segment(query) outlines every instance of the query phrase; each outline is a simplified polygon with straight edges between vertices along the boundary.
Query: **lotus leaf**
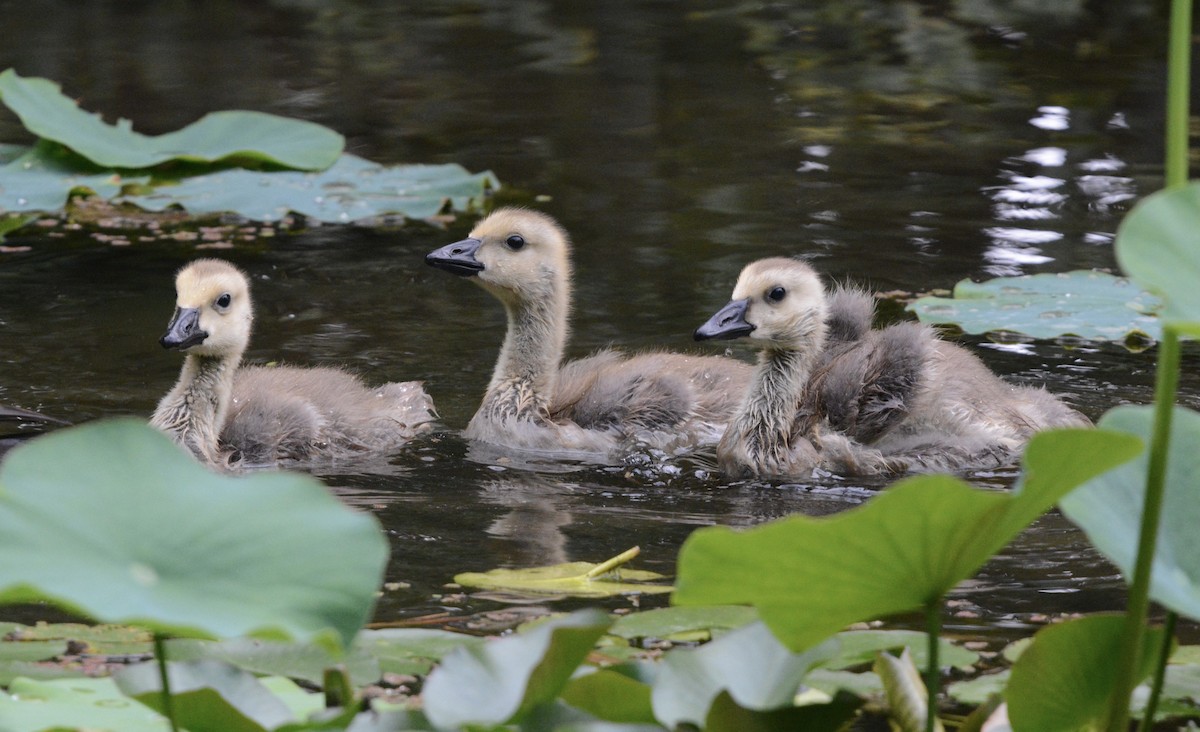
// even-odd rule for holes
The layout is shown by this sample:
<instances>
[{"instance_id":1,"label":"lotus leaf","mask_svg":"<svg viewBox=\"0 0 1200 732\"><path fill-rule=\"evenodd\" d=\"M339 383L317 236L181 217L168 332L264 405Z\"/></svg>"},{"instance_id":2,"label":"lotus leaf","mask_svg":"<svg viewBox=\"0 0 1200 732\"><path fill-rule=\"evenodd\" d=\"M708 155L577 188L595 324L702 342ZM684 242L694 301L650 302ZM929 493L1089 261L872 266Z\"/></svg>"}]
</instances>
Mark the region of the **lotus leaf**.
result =
<instances>
[{"instance_id":1,"label":"lotus leaf","mask_svg":"<svg viewBox=\"0 0 1200 732\"><path fill-rule=\"evenodd\" d=\"M433 664L454 649L463 646L479 646L486 642L482 637L434 629L418 628L395 628L397 629L363 630L356 639L355 648L378 659L381 670L385 672L424 675L428 673Z\"/></svg>"},{"instance_id":2,"label":"lotus leaf","mask_svg":"<svg viewBox=\"0 0 1200 732\"><path fill-rule=\"evenodd\" d=\"M1200 503L1196 499L1196 477L1200 472L1200 453L1194 447L1200 443L1200 413L1177 407L1173 414L1161 521L1152 567L1150 596L1170 609L1195 619L1200 619L1200 534L1195 530L1200 523ZM1061 508L1068 518L1082 528L1094 546L1119 568L1124 576L1131 577L1137 552L1148 461L1144 455L1091 480L1061 501ZM1153 427L1153 407L1126 406L1112 409L1100 420L1099 427L1148 439Z\"/></svg>"},{"instance_id":3,"label":"lotus leaf","mask_svg":"<svg viewBox=\"0 0 1200 732\"><path fill-rule=\"evenodd\" d=\"M434 725L441 728L457 728L467 725L497 725L518 721L532 710L555 700L611 621L599 610L585 610L561 617L520 634L493 641L478 647L461 647L449 653L425 681L423 695L425 713Z\"/></svg>"},{"instance_id":4,"label":"lotus leaf","mask_svg":"<svg viewBox=\"0 0 1200 732\"><path fill-rule=\"evenodd\" d=\"M7 694L0 694L0 728L6 732L38 732L49 729L65 729L120 730L124 732L167 732L170 728L167 720L153 710L122 694L111 678L86 678L39 681L19 677L9 685Z\"/></svg>"},{"instance_id":5,"label":"lotus leaf","mask_svg":"<svg viewBox=\"0 0 1200 732\"><path fill-rule=\"evenodd\" d=\"M1156 314L1162 307L1161 302L1126 279L1096 271L1074 271L1060 274L1042 274L994 279L979 283L964 279L955 286L952 298L928 296L920 298L908 306L922 322L956 325L966 332L976 334L999 331L1017 332L1035 338L1049 339L1069 335L1090 340L1125 341L1131 338L1160 338L1161 326Z\"/></svg>"},{"instance_id":6,"label":"lotus leaf","mask_svg":"<svg viewBox=\"0 0 1200 732\"><path fill-rule=\"evenodd\" d=\"M119 419L64 429L35 439L9 452L0 467L0 602L49 601L97 621L136 624L165 633L201 637L230 637L250 634L303 640L339 638L346 647L369 614L386 559L386 543L373 518L343 506L312 477L283 473L230 477L210 473L163 435L136 420Z\"/></svg>"},{"instance_id":7,"label":"lotus leaf","mask_svg":"<svg viewBox=\"0 0 1200 732\"><path fill-rule=\"evenodd\" d=\"M659 722L671 730L684 723L702 724L719 693L727 691L739 707L761 711L790 706L804 677L812 668L833 657L837 651L837 641L829 640L803 653L793 653L783 646L763 623L756 622L726 634L696 649L676 649L664 656L652 694L654 712Z\"/></svg>"},{"instance_id":8,"label":"lotus leaf","mask_svg":"<svg viewBox=\"0 0 1200 732\"><path fill-rule=\"evenodd\" d=\"M753 608L735 605L720 606L676 607L658 608L629 614L618 618L610 630L612 634L625 638L665 638L676 634L700 631L725 631L746 625L758 618Z\"/></svg>"},{"instance_id":9,"label":"lotus leaf","mask_svg":"<svg viewBox=\"0 0 1200 732\"><path fill-rule=\"evenodd\" d=\"M636 547L603 563L574 562L544 567L517 569L497 569L484 573L463 573L455 576L455 582L465 586L494 590L501 590L547 594L563 594L581 597L604 597L621 594L652 594L672 591L670 585L642 584L665 577L660 574L647 571L626 569L619 566L638 554Z\"/></svg>"},{"instance_id":10,"label":"lotus leaf","mask_svg":"<svg viewBox=\"0 0 1200 732\"><path fill-rule=\"evenodd\" d=\"M1200 220L1200 184L1194 182L1186 186L1157 192L1140 201L1122 221L1118 229L1115 247L1117 259L1122 269L1138 284L1163 297L1165 304L1162 316L1165 320L1183 324L1190 323L1193 334L1200 325L1200 289L1195 284L1200 281L1200 249L1196 245L1197 224Z\"/></svg>"},{"instance_id":11,"label":"lotus leaf","mask_svg":"<svg viewBox=\"0 0 1200 732\"><path fill-rule=\"evenodd\" d=\"M99 166L134 169L151 167L172 160L213 163L229 158L255 160L302 170L321 170L333 164L344 148L344 137L318 124L253 111L225 111L212 113L178 131L157 136L147 136L134 131L129 120L119 120L116 125L106 124L99 115L83 112L72 99L62 94L58 84L46 79L20 77L12 68L0 73L0 100L16 114L28 130L38 136L62 144Z\"/></svg>"},{"instance_id":12,"label":"lotus leaf","mask_svg":"<svg viewBox=\"0 0 1200 732\"><path fill-rule=\"evenodd\" d=\"M448 208L466 210L479 203L488 187L495 187L495 178L490 172L471 174L458 164L383 166L346 153L329 168L319 173L285 172L267 172L231 169L193 176L157 186L148 193L126 195L121 199L153 212L178 204L193 214L232 212L256 221L277 221L294 212L323 222L347 223L389 215L401 215L414 219L428 219Z\"/></svg>"},{"instance_id":13,"label":"lotus leaf","mask_svg":"<svg viewBox=\"0 0 1200 732\"><path fill-rule=\"evenodd\" d=\"M0 213L40 211L53 211L62 209L70 192L79 189L90 191L104 198L111 198L119 194L125 185L143 183L149 180L148 176L126 177L118 172L74 167L61 155L43 145L38 145L0 168Z\"/></svg>"},{"instance_id":14,"label":"lotus leaf","mask_svg":"<svg viewBox=\"0 0 1200 732\"><path fill-rule=\"evenodd\" d=\"M1141 448L1140 439L1100 430L1056 430L1038 434L1027 447L1022 488L1015 494L982 491L949 476L922 476L900 482L863 505L831 517L795 516L741 532L722 527L700 529L691 535L680 552L675 599L676 604L747 603L756 606L762 618L789 648L800 652L854 622L928 607L977 569L1027 525L1077 485L1135 456Z\"/></svg>"},{"instance_id":15,"label":"lotus leaf","mask_svg":"<svg viewBox=\"0 0 1200 732\"><path fill-rule=\"evenodd\" d=\"M925 666L928 649L927 635L923 632L908 630L855 630L838 633L839 649L837 656L822 666L837 669L874 663L878 651L908 649L914 664L920 667ZM979 659L979 654L956 645L946 638L939 638L939 660L942 667L953 667L960 670L970 669Z\"/></svg>"},{"instance_id":16,"label":"lotus leaf","mask_svg":"<svg viewBox=\"0 0 1200 732\"><path fill-rule=\"evenodd\" d=\"M246 638L234 638L218 641L191 639L171 639L166 644L166 657L173 662L207 659L222 661L257 674L280 676L302 680L318 685L322 683L325 669L338 664L343 664L355 686L363 686L379 679L381 671L379 661L363 649L358 639L350 652L339 658L322 646L309 643L289 643Z\"/></svg>"},{"instance_id":17,"label":"lotus leaf","mask_svg":"<svg viewBox=\"0 0 1200 732\"><path fill-rule=\"evenodd\" d=\"M1115 682L1119 643L1125 619L1121 614L1095 614L1044 628L1035 635L1034 641L1013 666L1006 693L1013 729L1046 732L1075 732L1086 729L1100 729L1108 712L1108 705ZM1140 665L1134 676L1140 680L1149 675L1163 638L1162 628L1149 629L1144 637Z\"/></svg>"},{"instance_id":18,"label":"lotus leaf","mask_svg":"<svg viewBox=\"0 0 1200 732\"><path fill-rule=\"evenodd\" d=\"M638 723L653 724L655 720L652 707L650 686L643 681L621 672L620 667L610 669L600 669L574 677L562 694L563 701L607 721L622 723Z\"/></svg>"}]
</instances>

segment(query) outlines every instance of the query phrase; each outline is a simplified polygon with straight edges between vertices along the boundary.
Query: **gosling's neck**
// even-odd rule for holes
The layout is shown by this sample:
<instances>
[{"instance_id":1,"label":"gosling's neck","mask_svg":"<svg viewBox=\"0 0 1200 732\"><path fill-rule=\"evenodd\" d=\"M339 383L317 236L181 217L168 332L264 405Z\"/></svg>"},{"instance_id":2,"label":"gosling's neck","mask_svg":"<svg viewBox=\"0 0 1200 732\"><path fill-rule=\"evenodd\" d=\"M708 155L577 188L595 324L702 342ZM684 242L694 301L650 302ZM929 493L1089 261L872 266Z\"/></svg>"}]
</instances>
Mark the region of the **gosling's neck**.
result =
<instances>
[{"instance_id":1,"label":"gosling's neck","mask_svg":"<svg viewBox=\"0 0 1200 732\"><path fill-rule=\"evenodd\" d=\"M481 421L500 422L514 420L542 421L548 417L548 407L556 390L557 376L567 337L568 297L564 287L556 289L558 296L537 297L519 301L505 301L508 325L504 342L483 402L468 428L468 437Z\"/></svg>"},{"instance_id":2,"label":"gosling's neck","mask_svg":"<svg viewBox=\"0 0 1200 732\"><path fill-rule=\"evenodd\" d=\"M234 373L238 366L241 354L212 356L189 353L185 358L179 379L174 388L161 400L151 421L151 425L163 430L179 444L187 448L200 460L215 464L220 462L219 439L231 401Z\"/></svg>"}]
</instances>

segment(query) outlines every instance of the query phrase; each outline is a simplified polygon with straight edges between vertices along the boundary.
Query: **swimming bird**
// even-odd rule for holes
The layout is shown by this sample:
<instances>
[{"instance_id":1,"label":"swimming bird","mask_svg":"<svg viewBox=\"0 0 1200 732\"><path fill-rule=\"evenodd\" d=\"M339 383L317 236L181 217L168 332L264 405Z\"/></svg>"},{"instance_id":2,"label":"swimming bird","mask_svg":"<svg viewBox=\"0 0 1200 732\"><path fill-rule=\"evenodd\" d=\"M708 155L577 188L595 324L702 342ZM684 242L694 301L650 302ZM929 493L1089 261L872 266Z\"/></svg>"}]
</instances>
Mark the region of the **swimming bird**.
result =
<instances>
[{"instance_id":1,"label":"swimming bird","mask_svg":"<svg viewBox=\"0 0 1200 732\"><path fill-rule=\"evenodd\" d=\"M748 337L761 347L757 369L740 408L717 448L722 470L735 475L793 477L810 475L815 467L853 474L976 469L1002 466L1014 461L1033 433L1051 427L1091 425L1089 420L1043 389L1012 385L997 377L971 352L938 338L927 325L903 323L872 330L873 302L862 292L840 287L828 295L817 273L802 261L773 257L748 264L740 274L731 301L694 332L697 340Z\"/></svg>"},{"instance_id":2,"label":"swimming bird","mask_svg":"<svg viewBox=\"0 0 1200 732\"><path fill-rule=\"evenodd\" d=\"M160 342L162 347L186 353L178 383L160 402L150 422L203 461L220 467L237 463L246 466L339 459L393 451L430 426L436 417L431 400L419 382L389 383L379 387L367 387L357 377L338 368L307 368L287 366L240 366L249 341L253 318L249 278L231 263L215 259L199 259L182 268L176 276L177 307Z\"/></svg>"},{"instance_id":3,"label":"swimming bird","mask_svg":"<svg viewBox=\"0 0 1200 732\"><path fill-rule=\"evenodd\" d=\"M576 361L562 363L569 330L572 272L569 235L550 215L530 210L501 207L479 222L466 239L441 247L425 257L428 264L472 280L501 302L507 314L507 331L492 376L481 403L464 432L467 438L519 450L583 453L610 458L647 448L675 451L716 444L739 402L752 366L730 358L653 351L631 355L608 349Z\"/></svg>"}]
</instances>

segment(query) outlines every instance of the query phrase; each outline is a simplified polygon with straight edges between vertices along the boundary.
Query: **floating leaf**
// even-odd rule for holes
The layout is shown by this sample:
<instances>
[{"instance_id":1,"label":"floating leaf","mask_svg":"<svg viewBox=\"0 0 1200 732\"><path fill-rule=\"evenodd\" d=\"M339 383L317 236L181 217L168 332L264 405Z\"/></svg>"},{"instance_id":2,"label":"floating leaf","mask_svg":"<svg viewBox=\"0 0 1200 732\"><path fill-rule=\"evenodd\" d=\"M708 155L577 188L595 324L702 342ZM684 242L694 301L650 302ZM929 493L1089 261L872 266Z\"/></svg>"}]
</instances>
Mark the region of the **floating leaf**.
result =
<instances>
[{"instance_id":1,"label":"floating leaf","mask_svg":"<svg viewBox=\"0 0 1200 732\"><path fill-rule=\"evenodd\" d=\"M762 711L790 706L805 675L815 666L833 657L837 650L837 641L829 641L800 654L791 652L781 644L763 623L757 622L728 633L709 643L694 649L676 649L664 656L657 680L652 691L653 708L658 721L671 730L685 723L702 725L715 699L723 691L727 691L740 708Z\"/></svg>"},{"instance_id":2,"label":"floating leaf","mask_svg":"<svg viewBox=\"0 0 1200 732\"><path fill-rule=\"evenodd\" d=\"M206 470L160 433L133 419L97 422L41 436L8 453L0 469L0 602L52 601L70 611L104 622L133 623L174 635L222 638L249 634L306 640L334 635L347 646L369 614L386 559L386 543L374 518L343 506L312 477L282 473L227 477Z\"/></svg>"},{"instance_id":3,"label":"floating leaf","mask_svg":"<svg viewBox=\"0 0 1200 732\"><path fill-rule=\"evenodd\" d=\"M795 651L805 649L852 623L926 607L974 572L1028 524L1078 484L1138 454L1142 441L1125 435L1098 430L1054 430L1037 435L1027 448L1022 489L1014 494L982 491L949 476L923 476L905 480L863 505L831 517L794 516L740 533L725 527L699 529L691 535L680 552L675 600L677 604L745 603L754 605L779 639Z\"/></svg>"},{"instance_id":4,"label":"floating leaf","mask_svg":"<svg viewBox=\"0 0 1200 732\"><path fill-rule=\"evenodd\" d=\"M838 669L873 663L879 651L908 649L914 664L923 668L926 663L928 644L927 636L924 632L907 630L856 630L838 633L836 637L839 643L839 652L834 658L822 665L827 668ZM979 659L979 654L956 645L948 639L939 638L939 658L942 668L952 667L962 670L970 669Z\"/></svg>"},{"instance_id":5,"label":"floating leaf","mask_svg":"<svg viewBox=\"0 0 1200 732\"><path fill-rule=\"evenodd\" d=\"M149 180L148 176L128 178L114 171L82 170L44 144L41 144L0 168L0 213L43 211L54 211L62 209L70 193L76 190L86 190L105 198L117 196L125 185L144 183Z\"/></svg>"},{"instance_id":6,"label":"floating leaf","mask_svg":"<svg viewBox=\"0 0 1200 732\"><path fill-rule=\"evenodd\" d=\"M245 638L234 638L220 641L189 639L171 639L166 644L166 657L173 662L200 660L218 660L260 675L279 676L304 680L317 685L322 683L325 669L336 664L344 664L354 685L361 686L377 681L381 673L380 662L365 651L357 640L351 652L339 657L320 645L309 643L291 643Z\"/></svg>"},{"instance_id":7,"label":"floating leaf","mask_svg":"<svg viewBox=\"0 0 1200 732\"><path fill-rule=\"evenodd\" d=\"M378 659L382 672L421 675L427 674L434 663L456 648L463 646L474 647L484 645L486 638L434 629L416 628L396 628L398 629L365 630L360 633L355 642L355 648Z\"/></svg>"},{"instance_id":8,"label":"floating leaf","mask_svg":"<svg viewBox=\"0 0 1200 732\"><path fill-rule=\"evenodd\" d=\"M8 688L8 693L0 693L0 728L6 732L38 732L49 729L119 730L123 732L169 732L169 723L158 713L121 693L111 678L88 678L39 681L21 678L13 681Z\"/></svg>"},{"instance_id":9,"label":"floating leaf","mask_svg":"<svg viewBox=\"0 0 1200 732\"><path fill-rule=\"evenodd\" d=\"M561 617L520 634L493 641L479 647L461 647L451 652L428 677L423 688L424 711L435 727L458 728L469 724L496 725L516 721L535 708L557 698L570 678L612 621L599 610L585 610Z\"/></svg>"},{"instance_id":10,"label":"floating leaf","mask_svg":"<svg viewBox=\"0 0 1200 732\"><path fill-rule=\"evenodd\" d=\"M150 167L172 160L213 163L233 157L260 161L303 170L321 170L331 165L343 151L344 137L318 124L252 111L225 111L212 113L178 131L157 136L147 136L134 131L129 121L120 119L116 125L106 124L99 115L85 112L61 92L59 85L47 79L20 76L9 69L0 74L0 100L16 114L28 130L39 137L60 143L100 166L133 169Z\"/></svg>"},{"instance_id":11,"label":"floating leaf","mask_svg":"<svg viewBox=\"0 0 1200 732\"><path fill-rule=\"evenodd\" d=\"M998 672L981 675L975 678L951 683L946 688L946 695L960 704L977 705L982 704L995 695L1002 695L1007 685L1011 673L1009 669L1005 669Z\"/></svg>"},{"instance_id":12,"label":"floating leaf","mask_svg":"<svg viewBox=\"0 0 1200 732\"><path fill-rule=\"evenodd\" d=\"M999 331L1017 332L1035 338L1049 339L1069 335L1091 340L1125 341L1132 336L1159 339L1162 327L1155 314L1162 306L1160 301L1124 278L1093 271L1075 271L1061 274L1042 274L994 279L979 283L964 279L955 286L952 298L926 296L907 306L922 322L956 325L966 332L976 334Z\"/></svg>"},{"instance_id":13,"label":"floating leaf","mask_svg":"<svg viewBox=\"0 0 1200 732\"><path fill-rule=\"evenodd\" d=\"M347 223L390 215L401 215L413 219L431 218L447 208L466 210L479 205L488 188L496 188L495 177L489 172L473 174L456 164L383 166L346 153L326 170L318 173L266 172L232 169L192 176L175 182L158 185L148 193L127 195L120 199L152 211L160 211L170 206L181 206L193 214L232 212L256 221L277 221L293 213L330 223Z\"/></svg>"},{"instance_id":14,"label":"floating leaf","mask_svg":"<svg viewBox=\"0 0 1200 732\"><path fill-rule=\"evenodd\" d=\"M517 569L497 569L484 573L462 573L454 577L455 583L474 588L548 594L564 594L581 597L604 597L622 594L650 594L671 592L670 585L642 584L653 580L664 579L663 575L648 571L624 569L619 566L637 555L638 547L634 548L603 563L574 562L544 567Z\"/></svg>"},{"instance_id":15,"label":"floating leaf","mask_svg":"<svg viewBox=\"0 0 1200 732\"><path fill-rule=\"evenodd\" d=\"M1118 229L1115 246L1116 257L1121 267L1135 282L1161 296L1165 302L1162 317L1166 320L1200 327L1200 289L1195 284L1200 281L1200 252L1196 245L1196 227L1200 217L1200 184L1192 183L1184 187L1158 191L1140 201L1122 221Z\"/></svg>"},{"instance_id":16,"label":"floating leaf","mask_svg":"<svg viewBox=\"0 0 1200 732\"><path fill-rule=\"evenodd\" d=\"M1120 614L1097 614L1045 627L1035 635L1034 641L1013 666L1007 689L1008 712L1014 729L1044 732L1076 732L1080 730L1102 728L1115 682L1120 641L1126 617ZM1153 667L1163 636L1162 628L1150 628L1144 637L1140 665L1135 675L1138 680L1145 678Z\"/></svg>"},{"instance_id":17,"label":"floating leaf","mask_svg":"<svg viewBox=\"0 0 1200 732\"><path fill-rule=\"evenodd\" d=\"M823 692L832 696L839 691L849 692L860 696L883 695L883 681L873 672L852 673L848 671L830 670L826 668L816 668L809 673L804 680L805 686Z\"/></svg>"},{"instance_id":18,"label":"floating leaf","mask_svg":"<svg viewBox=\"0 0 1200 732\"><path fill-rule=\"evenodd\" d=\"M267 732L297 719L288 706L258 681L252 674L225 663L209 660L168 663L168 676L174 717L181 726L193 732ZM160 713L164 713L160 669L155 661L125 668L114 677L122 692Z\"/></svg>"},{"instance_id":19,"label":"floating leaf","mask_svg":"<svg viewBox=\"0 0 1200 732\"><path fill-rule=\"evenodd\" d=\"M610 633L625 638L665 638L681 633L700 631L725 631L749 624L759 617L753 608L736 605L720 605L722 606L674 607L660 608L633 613L619 617L610 629Z\"/></svg>"},{"instance_id":20,"label":"floating leaf","mask_svg":"<svg viewBox=\"0 0 1200 732\"><path fill-rule=\"evenodd\" d=\"M1152 598L1175 611L1195 619L1200 619L1200 536L1195 528L1200 524L1200 503L1196 499L1196 477L1200 472L1200 452L1195 449L1200 442L1200 413L1177 407L1173 416L1159 533L1153 559L1150 594ZM1137 458L1089 481L1078 490L1062 500L1061 507L1070 520L1082 528L1093 545L1120 569L1124 577L1131 577L1138 546L1148 460L1144 453ZM1099 422L1101 429L1138 436L1148 441L1153 428L1153 407L1126 406L1110 410Z\"/></svg>"}]
</instances>

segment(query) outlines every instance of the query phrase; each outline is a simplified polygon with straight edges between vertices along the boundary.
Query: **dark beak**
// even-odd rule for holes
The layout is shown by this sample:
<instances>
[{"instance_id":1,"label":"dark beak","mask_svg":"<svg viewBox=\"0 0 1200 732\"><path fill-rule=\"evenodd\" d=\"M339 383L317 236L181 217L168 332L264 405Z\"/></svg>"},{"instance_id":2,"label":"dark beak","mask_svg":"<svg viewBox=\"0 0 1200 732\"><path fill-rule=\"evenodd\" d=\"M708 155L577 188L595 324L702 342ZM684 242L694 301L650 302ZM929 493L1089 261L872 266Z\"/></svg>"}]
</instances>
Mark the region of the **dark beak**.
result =
<instances>
[{"instance_id":1,"label":"dark beak","mask_svg":"<svg viewBox=\"0 0 1200 732\"><path fill-rule=\"evenodd\" d=\"M200 313L198 308L177 308L166 332L160 339L160 344L166 349L184 350L201 343L208 337L208 333L202 330L199 325Z\"/></svg>"},{"instance_id":2,"label":"dark beak","mask_svg":"<svg viewBox=\"0 0 1200 732\"><path fill-rule=\"evenodd\" d=\"M750 301L747 297L746 299L731 301L717 312L704 324L695 331L694 336L696 341L715 339L727 340L746 336L755 330L755 326L745 320L746 311Z\"/></svg>"},{"instance_id":3,"label":"dark beak","mask_svg":"<svg viewBox=\"0 0 1200 732\"><path fill-rule=\"evenodd\" d=\"M462 277L474 276L484 269L484 265L476 259L475 255L482 243L479 239L469 238L442 247L428 254L425 259L426 263L430 265Z\"/></svg>"}]
</instances>

